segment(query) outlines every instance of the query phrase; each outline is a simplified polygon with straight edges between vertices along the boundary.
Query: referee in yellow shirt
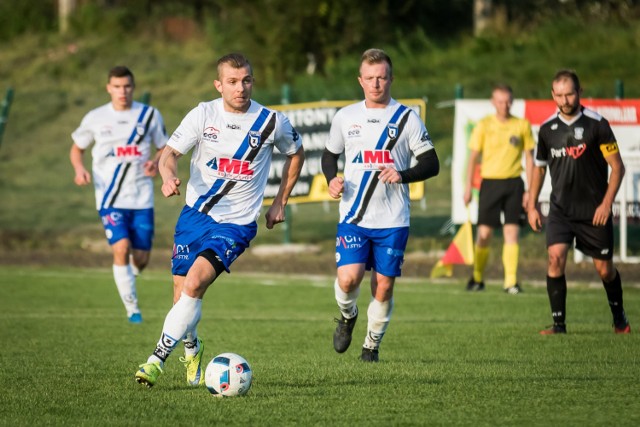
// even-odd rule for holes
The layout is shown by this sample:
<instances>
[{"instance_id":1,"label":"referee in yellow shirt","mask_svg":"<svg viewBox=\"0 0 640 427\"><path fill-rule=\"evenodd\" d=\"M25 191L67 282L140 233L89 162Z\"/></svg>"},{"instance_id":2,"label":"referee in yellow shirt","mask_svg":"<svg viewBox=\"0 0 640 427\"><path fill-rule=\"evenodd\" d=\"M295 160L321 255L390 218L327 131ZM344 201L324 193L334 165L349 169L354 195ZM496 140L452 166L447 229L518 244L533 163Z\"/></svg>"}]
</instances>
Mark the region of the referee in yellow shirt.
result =
<instances>
[{"instance_id":1,"label":"referee in yellow shirt","mask_svg":"<svg viewBox=\"0 0 640 427\"><path fill-rule=\"evenodd\" d=\"M524 152L527 181L530 182L533 168L533 151L535 144L528 120L512 116L510 112L513 100L513 91L509 85L497 85L493 88L491 101L497 113L488 116L479 121L472 132L469 144L470 151L464 197L465 206L469 204L472 198L472 184L478 162L482 181L480 186L475 255L473 274L467 285L467 291L484 291L484 272L488 259L490 242L494 229L502 226L504 239L502 257L504 272L504 291L510 294L517 294L523 292L517 280L519 249L518 243L520 227L524 222L528 195L521 177L522 171L522 156ZM504 216L504 224L501 219L501 212Z\"/></svg>"}]
</instances>

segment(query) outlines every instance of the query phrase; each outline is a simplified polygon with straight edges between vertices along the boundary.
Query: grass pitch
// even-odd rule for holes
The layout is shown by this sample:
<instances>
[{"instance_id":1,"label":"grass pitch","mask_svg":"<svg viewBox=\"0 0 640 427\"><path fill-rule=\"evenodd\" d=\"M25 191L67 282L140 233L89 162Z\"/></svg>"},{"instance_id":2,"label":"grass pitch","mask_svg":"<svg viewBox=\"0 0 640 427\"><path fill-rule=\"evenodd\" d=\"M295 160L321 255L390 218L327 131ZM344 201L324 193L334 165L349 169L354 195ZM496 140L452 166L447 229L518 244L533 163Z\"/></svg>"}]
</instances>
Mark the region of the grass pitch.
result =
<instances>
[{"instance_id":1,"label":"grass pitch","mask_svg":"<svg viewBox=\"0 0 640 427\"><path fill-rule=\"evenodd\" d=\"M360 299L361 317L355 329L353 346L342 356L332 350L333 316L337 316L331 277L294 277L233 274L222 277L205 296L199 332L205 343L205 360L228 350L246 357L254 372L254 383L246 398L213 399L204 387L192 388L186 385L184 369L177 359L182 353L181 344L166 364L165 374L151 390L134 383L133 374L154 348L171 302L171 280L168 271L147 271L139 278L138 291L144 322L140 325L128 325L109 270L0 268L0 328L5 345L0 347L0 425L260 425L475 425L639 425L640 419L638 392L640 306L640 288L625 288L625 304L634 332L626 336L612 334L610 315L603 288L572 284L568 296L568 335L540 337L538 331L550 323L545 287L526 286L524 295L505 295L499 286L489 286L483 294L465 293L463 283L434 284L424 280L399 279L392 322L381 347L379 364L363 364L358 358L366 327L367 293L364 288Z\"/></svg>"}]
</instances>

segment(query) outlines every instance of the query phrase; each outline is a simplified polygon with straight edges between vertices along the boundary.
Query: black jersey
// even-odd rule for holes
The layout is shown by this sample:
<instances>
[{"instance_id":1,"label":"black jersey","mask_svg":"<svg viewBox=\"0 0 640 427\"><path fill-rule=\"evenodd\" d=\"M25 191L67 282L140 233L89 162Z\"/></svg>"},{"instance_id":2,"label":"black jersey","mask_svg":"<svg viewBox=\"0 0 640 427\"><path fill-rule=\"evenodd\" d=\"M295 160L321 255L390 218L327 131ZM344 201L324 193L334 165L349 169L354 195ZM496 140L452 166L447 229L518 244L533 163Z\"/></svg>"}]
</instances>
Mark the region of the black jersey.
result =
<instances>
[{"instance_id":1,"label":"black jersey","mask_svg":"<svg viewBox=\"0 0 640 427\"><path fill-rule=\"evenodd\" d=\"M597 113L581 106L581 115L569 124L561 119L558 113L540 126L535 159L538 166L548 165L551 177L552 190L550 198L551 206L550 212L560 214L569 219L576 220L591 220L597 207L601 204L608 186L608 165L605 159L605 154L612 154L618 151L616 140L608 121Z\"/></svg>"}]
</instances>

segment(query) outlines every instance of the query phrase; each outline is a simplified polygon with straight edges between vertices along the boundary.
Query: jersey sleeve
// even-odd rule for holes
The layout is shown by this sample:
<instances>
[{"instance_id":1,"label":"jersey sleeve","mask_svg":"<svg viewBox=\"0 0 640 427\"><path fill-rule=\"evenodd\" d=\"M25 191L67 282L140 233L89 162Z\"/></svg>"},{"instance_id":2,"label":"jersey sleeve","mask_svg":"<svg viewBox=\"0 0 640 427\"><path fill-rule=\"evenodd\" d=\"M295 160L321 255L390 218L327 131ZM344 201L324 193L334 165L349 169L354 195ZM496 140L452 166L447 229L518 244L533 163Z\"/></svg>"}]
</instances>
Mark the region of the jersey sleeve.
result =
<instances>
[{"instance_id":1,"label":"jersey sleeve","mask_svg":"<svg viewBox=\"0 0 640 427\"><path fill-rule=\"evenodd\" d=\"M167 144L169 146L181 153L185 154L191 150L199 141L203 131L204 115L204 107L200 105L190 111L183 119L179 126L173 133Z\"/></svg>"},{"instance_id":2,"label":"jersey sleeve","mask_svg":"<svg viewBox=\"0 0 640 427\"><path fill-rule=\"evenodd\" d=\"M76 130L72 132L71 136L73 141L79 148L84 150L90 146L94 141L94 135L90 125L91 119L91 114L89 113L84 116L79 126Z\"/></svg>"},{"instance_id":3,"label":"jersey sleeve","mask_svg":"<svg viewBox=\"0 0 640 427\"><path fill-rule=\"evenodd\" d=\"M334 154L341 154L345 148L345 144L342 132L342 122L343 115L340 109L334 116L331 123L329 135L329 138L325 146L327 150Z\"/></svg>"},{"instance_id":4,"label":"jersey sleeve","mask_svg":"<svg viewBox=\"0 0 640 427\"><path fill-rule=\"evenodd\" d=\"M545 134L546 136L545 128L541 127L538 138L538 142L535 146L534 153L534 160L535 166L540 167L544 167L548 165L548 150L546 145Z\"/></svg>"},{"instance_id":5,"label":"jersey sleeve","mask_svg":"<svg viewBox=\"0 0 640 427\"><path fill-rule=\"evenodd\" d=\"M292 155L297 152L302 144L302 141L300 136L290 122L287 116L280 112L276 112L276 119L277 125L275 137L275 145L279 152L285 155Z\"/></svg>"},{"instance_id":6,"label":"jersey sleeve","mask_svg":"<svg viewBox=\"0 0 640 427\"><path fill-rule=\"evenodd\" d=\"M468 146L470 150L475 151L481 152L483 150L484 140L484 133L485 133L484 129L486 125L486 121L487 120L483 119L478 121L474 127L471 134L469 141Z\"/></svg>"},{"instance_id":7,"label":"jersey sleeve","mask_svg":"<svg viewBox=\"0 0 640 427\"><path fill-rule=\"evenodd\" d=\"M412 110L410 113L409 121L407 122L408 128L409 145L412 152L416 157L430 150L434 149L434 146L428 131L426 127L416 112Z\"/></svg>"},{"instance_id":8,"label":"jersey sleeve","mask_svg":"<svg viewBox=\"0 0 640 427\"><path fill-rule=\"evenodd\" d=\"M600 144L600 149L604 157L608 157L608 156L619 152L618 144L612 129L610 125L607 120L603 118L599 123L599 127L598 128Z\"/></svg>"},{"instance_id":9,"label":"jersey sleeve","mask_svg":"<svg viewBox=\"0 0 640 427\"><path fill-rule=\"evenodd\" d=\"M154 125L152 129L152 138L153 142L157 149L163 148L167 143L167 136L166 129L163 118L159 110L155 108L154 121Z\"/></svg>"}]
</instances>

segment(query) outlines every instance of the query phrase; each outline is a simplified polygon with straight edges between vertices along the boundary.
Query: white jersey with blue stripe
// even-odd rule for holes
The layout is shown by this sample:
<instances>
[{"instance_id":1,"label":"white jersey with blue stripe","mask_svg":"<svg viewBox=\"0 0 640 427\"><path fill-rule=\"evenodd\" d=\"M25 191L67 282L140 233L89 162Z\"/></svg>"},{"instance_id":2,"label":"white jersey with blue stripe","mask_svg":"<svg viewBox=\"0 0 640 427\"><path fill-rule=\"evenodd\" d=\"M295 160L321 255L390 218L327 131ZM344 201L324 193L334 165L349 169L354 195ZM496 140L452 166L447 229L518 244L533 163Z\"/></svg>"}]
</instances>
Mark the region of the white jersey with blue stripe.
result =
<instances>
[{"instance_id":1,"label":"white jersey with blue stripe","mask_svg":"<svg viewBox=\"0 0 640 427\"><path fill-rule=\"evenodd\" d=\"M391 166L399 171L409 169L412 155L417 156L434 148L426 127L415 111L391 99L386 108L366 108L364 101L347 106L339 110L333 118L326 149L335 154L345 153L344 179L344 190L340 204L340 222L350 223L371 229L409 226L409 192L407 184L384 184L378 181L379 166Z\"/></svg>"},{"instance_id":2,"label":"white jersey with blue stripe","mask_svg":"<svg viewBox=\"0 0 640 427\"><path fill-rule=\"evenodd\" d=\"M129 110L115 110L110 102L91 111L85 115L80 125L71 135L74 142L80 149L85 150L93 143L92 154L92 172L95 190L96 206L98 210L106 208L133 209L147 209L153 207L153 179L144 174L144 163L152 157L152 144L158 149L163 148L168 140L162 116L155 108L134 101Z\"/></svg>"},{"instance_id":3,"label":"white jersey with blue stripe","mask_svg":"<svg viewBox=\"0 0 640 427\"><path fill-rule=\"evenodd\" d=\"M259 215L268 178L274 145L284 155L292 155L301 147L301 139L288 120L282 113L271 110L252 100L248 112L240 114L224 111L222 98L211 101L201 103L187 114L170 139L168 145L184 155L193 148L186 198L187 205L211 216L216 222L245 225L256 221Z\"/></svg>"}]
</instances>

